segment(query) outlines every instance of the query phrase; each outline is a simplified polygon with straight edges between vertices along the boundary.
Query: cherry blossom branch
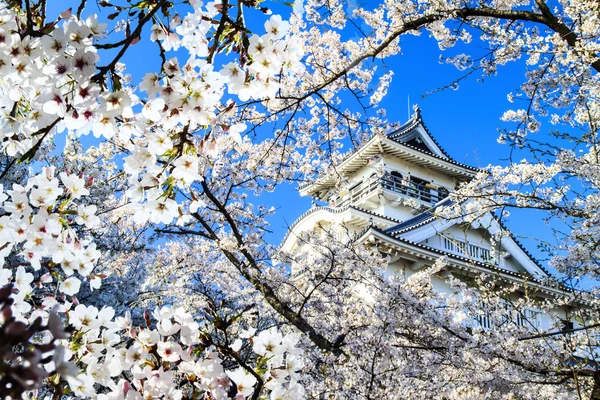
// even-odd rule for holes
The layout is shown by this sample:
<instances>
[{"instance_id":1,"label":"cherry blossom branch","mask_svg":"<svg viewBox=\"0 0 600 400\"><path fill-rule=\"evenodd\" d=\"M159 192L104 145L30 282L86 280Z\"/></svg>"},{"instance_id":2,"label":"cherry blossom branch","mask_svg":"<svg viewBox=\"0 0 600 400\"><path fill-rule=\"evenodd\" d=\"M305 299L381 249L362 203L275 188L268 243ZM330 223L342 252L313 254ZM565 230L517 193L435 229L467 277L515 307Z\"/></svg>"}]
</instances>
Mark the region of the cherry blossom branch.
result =
<instances>
[{"instance_id":1,"label":"cherry blossom branch","mask_svg":"<svg viewBox=\"0 0 600 400\"><path fill-rule=\"evenodd\" d=\"M56 118L52 123L41 129L32 135L33 136L42 135L37 141L31 148L31 149L24 154L19 158L19 163L28 162L33 158L41 146L41 145L47 136L61 119L62 118Z\"/></svg>"},{"instance_id":2,"label":"cherry blossom branch","mask_svg":"<svg viewBox=\"0 0 600 400\"><path fill-rule=\"evenodd\" d=\"M273 289L262 281L244 266L231 251L224 248L220 249L227 258L238 270L264 297L268 304L272 307L282 316L310 338L313 343L324 350L330 351L334 354L341 355L342 351L325 337L316 331L314 327L277 296ZM236 240L240 251L255 271L261 271L257 262L245 247L243 237L234 220L226 208L212 192L204 180L201 184L205 194L217 208L226 220L231 229ZM197 213L196 217L205 229L209 230L210 235L218 242L219 240L216 234Z\"/></svg>"},{"instance_id":3,"label":"cherry blossom branch","mask_svg":"<svg viewBox=\"0 0 600 400\"><path fill-rule=\"evenodd\" d=\"M472 17L483 17L534 22L545 25L561 35L570 46L575 50L577 45L578 39L576 35L563 24L558 21L556 17L551 14L540 14L530 11L503 10L484 7L479 8L464 8L451 11L449 15L443 14L436 14L426 15L405 23L398 29L393 32L376 47L362 54L351 62L345 67L317 86L306 93L297 100L302 101L315 93L327 87L348 73L363 61L371 58L375 58L390 46L392 42L405 33L422 28L431 23L448 18L453 16L465 19ZM600 59L590 64L596 71L600 72ZM547 11L547 6L540 0L536 0L536 4L540 4L544 5Z\"/></svg>"},{"instance_id":4,"label":"cherry blossom branch","mask_svg":"<svg viewBox=\"0 0 600 400\"><path fill-rule=\"evenodd\" d=\"M576 34L553 14L547 4L542 0L535 0L535 3L540 10L544 18L544 24L556 32L560 34L563 39L577 52L577 48L579 41L579 39ZM600 58L591 64L596 71L600 72Z\"/></svg>"},{"instance_id":5,"label":"cherry blossom branch","mask_svg":"<svg viewBox=\"0 0 600 400\"><path fill-rule=\"evenodd\" d=\"M33 31L33 22L30 3L30 0L25 0L26 12L26 35L30 35Z\"/></svg>"},{"instance_id":6,"label":"cherry blossom branch","mask_svg":"<svg viewBox=\"0 0 600 400\"><path fill-rule=\"evenodd\" d=\"M534 335L519 338L518 341L523 341L541 338L552 337L552 336L563 335L570 333L582 331L589 331L594 328L600 327L600 323L596 324L588 325L582 327L569 329L565 329L558 331L545 333Z\"/></svg>"},{"instance_id":7,"label":"cherry blossom branch","mask_svg":"<svg viewBox=\"0 0 600 400\"><path fill-rule=\"evenodd\" d=\"M223 0L221 6L221 12L222 16L219 23L218 27L214 36L214 42L211 48L207 57L207 62L212 63L217 50L220 44L220 38L225 28L226 23L229 21L228 13L229 11L229 4L228 0Z\"/></svg>"},{"instance_id":8,"label":"cherry blossom branch","mask_svg":"<svg viewBox=\"0 0 600 400\"><path fill-rule=\"evenodd\" d=\"M77 17L80 18L82 13L86 6L87 2L87 0L80 0L80 3L77 9L76 14Z\"/></svg>"},{"instance_id":9,"label":"cherry blossom branch","mask_svg":"<svg viewBox=\"0 0 600 400\"><path fill-rule=\"evenodd\" d=\"M121 48L117 54L110 63L105 66L99 67L99 71L91 78L91 81L99 82L105 74L113 69L135 40L140 37L143 27L147 22L151 20L158 10L159 11L169 0L162 0L154 6L138 23L138 24L131 34L124 40Z\"/></svg>"}]
</instances>

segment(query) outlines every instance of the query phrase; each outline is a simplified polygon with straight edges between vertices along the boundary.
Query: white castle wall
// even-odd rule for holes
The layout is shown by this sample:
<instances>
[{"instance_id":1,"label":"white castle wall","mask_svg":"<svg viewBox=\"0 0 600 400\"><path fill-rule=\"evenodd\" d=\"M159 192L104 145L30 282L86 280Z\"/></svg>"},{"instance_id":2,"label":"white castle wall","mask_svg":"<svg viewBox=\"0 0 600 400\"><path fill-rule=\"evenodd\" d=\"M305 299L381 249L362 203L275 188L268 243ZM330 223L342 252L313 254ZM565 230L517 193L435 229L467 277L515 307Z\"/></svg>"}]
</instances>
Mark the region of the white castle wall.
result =
<instances>
[{"instance_id":1,"label":"white castle wall","mask_svg":"<svg viewBox=\"0 0 600 400\"><path fill-rule=\"evenodd\" d=\"M455 185L454 179L441 173L423 167L389 155L385 155L383 158L384 169L388 171L397 171L404 175L409 174L418 178L426 180L437 186L444 186L450 191L454 189Z\"/></svg>"}]
</instances>

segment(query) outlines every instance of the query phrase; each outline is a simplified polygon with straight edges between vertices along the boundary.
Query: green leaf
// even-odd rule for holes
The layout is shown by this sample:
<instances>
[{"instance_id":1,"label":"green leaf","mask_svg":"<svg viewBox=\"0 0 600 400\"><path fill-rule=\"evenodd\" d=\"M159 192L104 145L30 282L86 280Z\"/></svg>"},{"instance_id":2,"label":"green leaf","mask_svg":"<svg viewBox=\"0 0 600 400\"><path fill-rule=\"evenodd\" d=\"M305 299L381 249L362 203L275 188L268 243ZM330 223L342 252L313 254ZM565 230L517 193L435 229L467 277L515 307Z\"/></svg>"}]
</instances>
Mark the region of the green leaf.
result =
<instances>
[{"instance_id":1,"label":"green leaf","mask_svg":"<svg viewBox=\"0 0 600 400\"><path fill-rule=\"evenodd\" d=\"M113 83L113 89L114 91L118 91L122 89L122 87L121 78L116 73L112 72L111 73L111 79Z\"/></svg>"}]
</instances>

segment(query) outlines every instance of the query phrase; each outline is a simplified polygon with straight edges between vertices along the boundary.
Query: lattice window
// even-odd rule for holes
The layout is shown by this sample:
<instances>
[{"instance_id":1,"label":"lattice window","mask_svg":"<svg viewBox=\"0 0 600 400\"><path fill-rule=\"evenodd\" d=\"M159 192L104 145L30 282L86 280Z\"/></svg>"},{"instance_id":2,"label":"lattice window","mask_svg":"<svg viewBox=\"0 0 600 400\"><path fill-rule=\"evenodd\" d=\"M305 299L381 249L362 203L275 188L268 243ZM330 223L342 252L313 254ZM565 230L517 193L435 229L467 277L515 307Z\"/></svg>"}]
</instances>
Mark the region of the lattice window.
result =
<instances>
[{"instance_id":1,"label":"lattice window","mask_svg":"<svg viewBox=\"0 0 600 400\"><path fill-rule=\"evenodd\" d=\"M476 259L487 261L491 258L490 254L490 250L473 244L457 240L453 240L443 237L443 241L444 249L450 251L450 252L461 253Z\"/></svg>"},{"instance_id":2,"label":"lattice window","mask_svg":"<svg viewBox=\"0 0 600 400\"><path fill-rule=\"evenodd\" d=\"M484 329L493 329L506 323L513 323L519 327L523 327L529 330L532 330L536 328L540 328L541 322L541 312L530 309L516 310L507 302L503 300L500 302L499 306L502 313L501 321L498 321L495 326L491 316L492 310L476 316L474 318L476 325Z\"/></svg>"},{"instance_id":3,"label":"lattice window","mask_svg":"<svg viewBox=\"0 0 600 400\"><path fill-rule=\"evenodd\" d=\"M455 247L453 242L447 238L445 236L443 239L444 244L444 248L447 250L451 251L455 251Z\"/></svg>"}]
</instances>

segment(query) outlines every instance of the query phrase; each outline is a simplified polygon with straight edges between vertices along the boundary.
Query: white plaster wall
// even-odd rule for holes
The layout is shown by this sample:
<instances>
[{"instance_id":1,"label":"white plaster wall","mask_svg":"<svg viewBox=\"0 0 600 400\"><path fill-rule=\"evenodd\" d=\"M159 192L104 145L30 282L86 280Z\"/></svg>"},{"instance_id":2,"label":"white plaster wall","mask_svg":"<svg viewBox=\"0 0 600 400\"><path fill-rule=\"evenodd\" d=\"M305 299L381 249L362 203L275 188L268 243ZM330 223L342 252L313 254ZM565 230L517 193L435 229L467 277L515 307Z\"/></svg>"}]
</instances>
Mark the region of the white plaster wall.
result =
<instances>
[{"instance_id":1,"label":"white plaster wall","mask_svg":"<svg viewBox=\"0 0 600 400\"><path fill-rule=\"evenodd\" d=\"M413 271L410 267L412 263L407 260L401 259L389 264L388 268L384 274L385 277L389 277L393 275L401 276L405 279L407 279L411 276L417 273L419 271ZM451 295L454 294L454 290L446 283L444 279L434 276L432 279L432 286L438 291L447 295Z\"/></svg>"},{"instance_id":2,"label":"white plaster wall","mask_svg":"<svg viewBox=\"0 0 600 400\"><path fill-rule=\"evenodd\" d=\"M399 205L395 206L389 204L382 204L377 208L380 210L379 212L387 217L396 219L400 221L405 221L414 217L418 212L411 208L404 206Z\"/></svg>"},{"instance_id":3,"label":"white plaster wall","mask_svg":"<svg viewBox=\"0 0 600 400\"><path fill-rule=\"evenodd\" d=\"M407 277L406 272L409 269L410 263L408 260L403 259L399 259L389 264L387 269L384 273L384 277L388 278L393 275L401 276L404 280Z\"/></svg>"},{"instance_id":4,"label":"white plaster wall","mask_svg":"<svg viewBox=\"0 0 600 400\"><path fill-rule=\"evenodd\" d=\"M374 173L376 173L381 165L381 160L376 162L368 165L363 166L352 175L348 177L347 182L344 186L345 191L354 186L358 183L370 177Z\"/></svg>"},{"instance_id":5,"label":"white plaster wall","mask_svg":"<svg viewBox=\"0 0 600 400\"><path fill-rule=\"evenodd\" d=\"M487 249L491 248L489 240L485 231L480 229L465 229L464 227L457 225L453 225L443 233L450 238L455 239L461 241L466 241L473 244Z\"/></svg>"},{"instance_id":6,"label":"white plaster wall","mask_svg":"<svg viewBox=\"0 0 600 400\"><path fill-rule=\"evenodd\" d=\"M451 239L455 239L461 241L467 241L467 242L486 249L491 250L491 245L484 230L478 229L470 229L465 232L461 227L454 226L443 232L444 235L448 235ZM496 264L501 268L514 272L521 273L526 272L525 268L518 263L515 259L510 257L506 258L502 257L502 255L505 251L503 248L498 255L499 258ZM436 235L430 238L429 243L423 241L422 243L441 250L447 251L444 246L442 236ZM456 254L462 254L457 252L456 252Z\"/></svg>"},{"instance_id":7,"label":"white plaster wall","mask_svg":"<svg viewBox=\"0 0 600 400\"><path fill-rule=\"evenodd\" d=\"M514 259L510 258L506 258L502 257L500 260L499 266L502 268L512 271L517 272L524 272L525 270L524 268L517 263Z\"/></svg>"},{"instance_id":8,"label":"white plaster wall","mask_svg":"<svg viewBox=\"0 0 600 400\"><path fill-rule=\"evenodd\" d=\"M455 183L453 178L442 173L432 170L423 167L389 155L383 156L384 169L389 171L396 170L403 174L409 174L412 176L429 181L436 186L443 186L451 191L455 188Z\"/></svg>"},{"instance_id":9,"label":"white plaster wall","mask_svg":"<svg viewBox=\"0 0 600 400\"><path fill-rule=\"evenodd\" d=\"M444 250L443 244L441 236L437 235L434 235L434 236L427 238L421 242L420 243L427 246L442 250Z\"/></svg>"}]
</instances>

